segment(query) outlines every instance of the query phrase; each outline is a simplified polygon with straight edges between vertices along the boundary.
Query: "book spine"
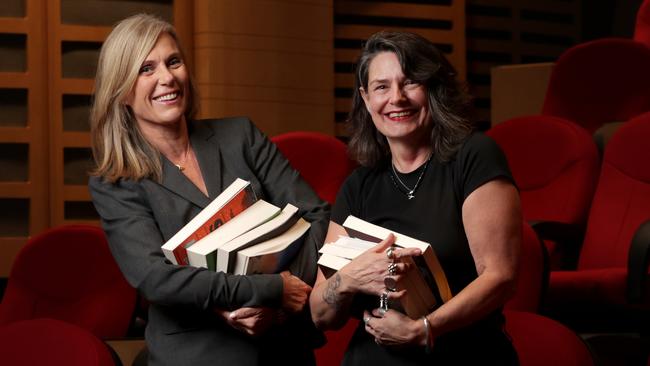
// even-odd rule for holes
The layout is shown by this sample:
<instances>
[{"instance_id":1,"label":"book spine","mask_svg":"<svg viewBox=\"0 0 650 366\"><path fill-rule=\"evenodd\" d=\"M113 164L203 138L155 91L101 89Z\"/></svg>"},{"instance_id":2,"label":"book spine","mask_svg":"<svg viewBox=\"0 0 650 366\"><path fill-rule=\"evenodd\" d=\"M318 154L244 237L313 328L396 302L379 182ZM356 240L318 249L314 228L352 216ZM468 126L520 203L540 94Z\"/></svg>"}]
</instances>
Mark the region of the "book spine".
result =
<instances>
[{"instance_id":1,"label":"book spine","mask_svg":"<svg viewBox=\"0 0 650 366\"><path fill-rule=\"evenodd\" d=\"M172 251L179 265L189 265L187 249L195 243L230 220L250 206L257 200L251 186L249 185L241 191L231 200L212 216L201 226L196 230L192 234Z\"/></svg>"}]
</instances>

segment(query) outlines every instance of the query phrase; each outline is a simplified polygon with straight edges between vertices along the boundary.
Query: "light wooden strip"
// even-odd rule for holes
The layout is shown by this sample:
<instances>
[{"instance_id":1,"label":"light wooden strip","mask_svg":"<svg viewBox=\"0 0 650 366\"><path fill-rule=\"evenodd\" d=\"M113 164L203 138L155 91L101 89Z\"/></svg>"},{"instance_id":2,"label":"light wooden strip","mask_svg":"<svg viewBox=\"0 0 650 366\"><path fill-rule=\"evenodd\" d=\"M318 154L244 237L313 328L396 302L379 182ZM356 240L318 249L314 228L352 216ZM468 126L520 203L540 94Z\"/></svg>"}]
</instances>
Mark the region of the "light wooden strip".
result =
<instances>
[{"instance_id":1,"label":"light wooden strip","mask_svg":"<svg viewBox=\"0 0 650 366\"><path fill-rule=\"evenodd\" d=\"M484 6L497 7L512 7L514 2L515 3L519 1L520 0L467 0L468 3L472 5Z\"/></svg>"},{"instance_id":2,"label":"light wooden strip","mask_svg":"<svg viewBox=\"0 0 650 366\"><path fill-rule=\"evenodd\" d=\"M355 76L354 74L344 74L339 73L335 74L335 87L340 88L354 88Z\"/></svg>"},{"instance_id":3,"label":"light wooden strip","mask_svg":"<svg viewBox=\"0 0 650 366\"><path fill-rule=\"evenodd\" d=\"M495 30L510 31L515 32L515 20L511 18L506 18L489 16L475 15L471 15L466 18L467 27L470 29L484 29Z\"/></svg>"},{"instance_id":4,"label":"light wooden strip","mask_svg":"<svg viewBox=\"0 0 650 366\"><path fill-rule=\"evenodd\" d=\"M68 201L90 201L91 197L86 185L65 185L63 188L63 202Z\"/></svg>"},{"instance_id":5,"label":"light wooden strip","mask_svg":"<svg viewBox=\"0 0 650 366\"><path fill-rule=\"evenodd\" d=\"M0 182L0 192L2 192L2 198L30 198L34 192L34 186L29 182Z\"/></svg>"},{"instance_id":6,"label":"light wooden strip","mask_svg":"<svg viewBox=\"0 0 650 366\"><path fill-rule=\"evenodd\" d=\"M335 28L335 38L342 38L365 39L375 33L383 30L392 29L417 33L435 43L447 43L454 37L453 30L435 30L423 28L395 27L369 26L361 25L337 25Z\"/></svg>"},{"instance_id":7,"label":"light wooden strip","mask_svg":"<svg viewBox=\"0 0 650 366\"><path fill-rule=\"evenodd\" d=\"M490 40L473 38L467 40L467 47L472 51L496 53L505 53L509 54L514 51L517 44L518 43L514 41L498 40Z\"/></svg>"},{"instance_id":8,"label":"light wooden strip","mask_svg":"<svg viewBox=\"0 0 650 366\"><path fill-rule=\"evenodd\" d=\"M568 2L552 1L526 0L522 0L516 3L515 7L516 6L522 10L529 10L553 13L564 14L577 14L580 10L580 6L579 1Z\"/></svg>"},{"instance_id":9,"label":"light wooden strip","mask_svg":"<svg viewBox=\"0 0 650 366\"><path fill-rule=\"evenodd\" d=\"M568 37L572 37L577 40L579 36L580 31L577 24L554 24L546 22L540 21L530 21L522 20L520 23L520 32L530 32L545 35L554 35Z\"/></svg>"},{"instance_id":10,"label":"light wooden strip","mask_svg":"<svg viewBox=\"0 0 650 366\"><path fill-rule=\"evenodd\" d=\"M358 49L335 49L334 54L334 58L335 62L343 62L356 63L357 60L361 52L361 44Z\"/></svg>"},{"instance_id":11,"label":"light wooden strip","mask_svg":"<svg viewBox=\"0 0 650 366\"><path fill-rule=\"evenodd\" d=\"M335 14L346 14L370 16L376 16L397 17L419 19L432 19L449 20L453 19L452 6L425 5L419 4L387 3L376 3L352 1L335 1L334 8Z\"/></svg>"},{"instance_id":12,"label":"light wooden strip","mask_svg":"<svg viewBox=\"0 0 650 366\"><path fill-rule=\"evenodd\" d=\"M30 85L30 78L28 73L10 72L0 72L0 81L2 88L28 88Z\"/></svg>"},{"instance_id":13,"label":"light wooden strip","mask_svg":"<svg viewBox=\"0 0 650 366\"><path fill-rule=\"evenodd\" d=\"M61 78L59 82L60 82L61 92L63 94L92 94L94 85L94 79L74 79L70 78L66 79Z\"/></svg>"},{"instance_id":14,"label":"light wooden strip","mask_svg":"<svg viewBox=\"0 0 650 366\"><path fill-rule=\"evenodd\" d=\"M33 132L30 127L0 127L0 143L31 143L33 140Z\"/></svg>"},{"instance_id":15,"label":"light wooden strip","mask_svg":"<svg viewBox=\"0 0 650 366\"><path fill-rule=\"evenodd\" d=\"M104 26L96 26L74 25L68 25L60 24L59 33L62 41L80 41L99 42L103 42L110 32L112 27Z\"/></svg>"},{"instance_id":16,"label":"light wooden strip","mask_svg":"<svg viewBox=\"0 0 650 366\"><path fill-rule=\"evenodd\" d=\"M335 111L338 112L347 112L350 110L352 103L352 98L335 98Z\"/></svg>"},{"instance_id":17,"label":"light wooden strip","mask_svg":"<svg viewBox=\"0 0 650 366\"><path fill-rule=\"evenodd\" d=\"M0 17L0 33L17 33L24 34L29 33L29 22L24 18L20 18Z\"/></svg>"},{"instance_id":18,"label":"light wooden strip","mask_svg":"<svg viewBox=\"0 0 650 366\"><path fill-rule=\"evenodd\" d=\"M272 102L283 102L291 104L322 105L331 105L333 100L332 93L333 84L326 89L316 90L293 88L268 87L259 85L233 85L213 83L199 83L198 86L201 98L207 100L213 99L224 100L240 100Z\"/></svg>"},{"instance_id":19,"label":"light wooden strip","mask_svg":"<svg viewBox=\"0 0 650 366\"><path fill-rule=\"evenodd\" d=\"M90 147L90 137L89 133L85 132L62 132L61 137L62 147Z\"/></svg>"},{"instance_id":20,"label":"light wooden strip","mask_svg":"<svg viewBox=\"0 0 650 366\"><path fill-rule=\"evenodd\" d=\"M323 55L330 56L332 53L331 40L323 40L292 38L263 35L239 34L228 34L216 32L207 32L195 34L194 45L195 49L210 48L217 48L247 50L265 50L270 51L285 52L293 54L318 55Z\"/></svg>"},{"instance_id":21,"label":"light wooden strip","mask_svg":"<svg viewBox=\"0 0 650 366\"><path fill-rule=\"evenodd\" d=\"M28 239L24 237L0 237L0 277L8 278L10 274L11 267L17 254L27 241Z\"/></svg>"}]
</instances>

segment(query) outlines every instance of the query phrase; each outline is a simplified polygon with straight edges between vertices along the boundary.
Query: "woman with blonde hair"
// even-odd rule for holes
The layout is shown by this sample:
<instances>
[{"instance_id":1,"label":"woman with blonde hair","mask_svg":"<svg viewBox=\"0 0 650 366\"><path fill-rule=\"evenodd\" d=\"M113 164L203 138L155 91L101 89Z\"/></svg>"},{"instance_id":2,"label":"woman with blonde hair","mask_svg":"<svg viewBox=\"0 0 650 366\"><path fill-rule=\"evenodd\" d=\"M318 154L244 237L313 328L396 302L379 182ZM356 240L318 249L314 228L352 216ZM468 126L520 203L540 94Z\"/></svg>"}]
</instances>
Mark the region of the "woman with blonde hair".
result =
<instances>
[{"instance_id":1,"label":"woman with blonde hair","mask_svg":"<svg viewBox=\"0 0 650 366\"><path fill-rule=\"evenodd\" d=\"M102 47L97 73L91 123L93 151L97 166L89 182L89 187L113 254L126 279L150 304L145 334L151 365L254 365L273 364L306 365L314 363L312 349L320 339L304 309L316 272L317 249L325 234L329 209L315 194L269 140L247 118L228 118L198 121L192 118L198 98L175 32L171 25L153 16L140 14L123 20L115 26ZM189 266L175 265L165 259L160 247L238 177L249 181L257 196L281 207L288 203L294 204L312 225L304 244L287 271L280 274L237 276Z\"/></svg>"}]
</instances>

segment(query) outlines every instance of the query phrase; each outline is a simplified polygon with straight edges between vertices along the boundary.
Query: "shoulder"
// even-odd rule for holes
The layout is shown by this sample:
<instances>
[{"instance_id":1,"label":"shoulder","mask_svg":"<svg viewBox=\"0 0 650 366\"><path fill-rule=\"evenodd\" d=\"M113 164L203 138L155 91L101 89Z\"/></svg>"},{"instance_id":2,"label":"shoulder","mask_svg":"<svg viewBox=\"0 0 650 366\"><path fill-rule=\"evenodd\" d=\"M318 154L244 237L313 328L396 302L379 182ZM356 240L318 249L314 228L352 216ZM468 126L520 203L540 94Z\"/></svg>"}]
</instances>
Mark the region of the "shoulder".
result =
<instances>
[{"instance_id":1,"label":"shoulder","mask_svg":"<svg viewBox=\"0 0 650 366\"><path fill-rule=\"evenodd\" d=\"M467 137L458 151L455 158L457 164L464 164L474 162L494 162L500 164L504 163L506 160L505 156L498 144L490 137L480 132L474 132Z\"/></svg>"},{"instance_id":2,"label":"shoulder","mask_svg":"<svg viewBox=\"0 0 650 366\"><path fill-rule=\"evenodd\" d=\"M213 133L219 134L236 133L250 133L251 130L257 130L253 123L249 118L241 116L237 117L230 117L214 119L209 119L195 120L191 121L192 130L195 131L208 130Z\"/></svg>"}]
</instances>

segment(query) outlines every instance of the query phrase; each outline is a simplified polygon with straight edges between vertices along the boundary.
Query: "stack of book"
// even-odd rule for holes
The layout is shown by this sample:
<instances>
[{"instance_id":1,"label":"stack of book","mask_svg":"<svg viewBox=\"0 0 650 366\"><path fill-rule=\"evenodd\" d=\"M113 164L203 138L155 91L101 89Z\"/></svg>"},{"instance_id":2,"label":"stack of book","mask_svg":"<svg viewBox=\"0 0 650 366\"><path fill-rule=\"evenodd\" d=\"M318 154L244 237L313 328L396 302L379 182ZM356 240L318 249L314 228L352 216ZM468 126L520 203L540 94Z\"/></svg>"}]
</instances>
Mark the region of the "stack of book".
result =
<instances>
[{"instance_id":1,"label":"stack of book","mask_svg":"<svg viewBox=\"0 0 650 366\"><path fill-rule=\"evenodd\" d=\"M401 262L410 263L410 270L403 275L397 290L406 290L406 294L402 297L397 305L398 309L402 311L411 318L416 319L429 313L452 297L451 291L445 274L430 244L389 230L365 221L351 215L344 221L343 226L350 237L342 237L333 243L326 243L320 250L321 256L318 262L326 276L339 270L360 254L371 248L384 239L392 232L395 236L395 246L406 248L416 247L423 253L419 256L399 258Z\"/></svg>"},{"instance_id":2,"label":"stack of book","mask_svg":"<svg viewBox=\"0 0 650 366\"><path fill-rule=\"evenodd\" d=\"M311 225L299 215L297 207L288 204L282 209L256 197L248 181L237 179L196 216L162 246L163 252L168 260L175 264L207 268L211 270L243 275L259 273L277 273L285 269L301 247L305 236Z\"/></svg>"}]
</instances>

